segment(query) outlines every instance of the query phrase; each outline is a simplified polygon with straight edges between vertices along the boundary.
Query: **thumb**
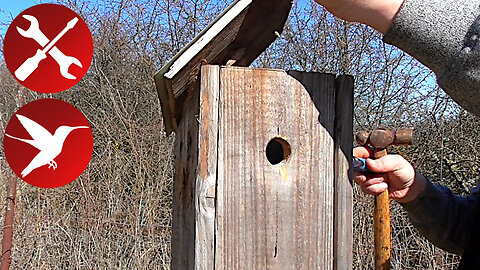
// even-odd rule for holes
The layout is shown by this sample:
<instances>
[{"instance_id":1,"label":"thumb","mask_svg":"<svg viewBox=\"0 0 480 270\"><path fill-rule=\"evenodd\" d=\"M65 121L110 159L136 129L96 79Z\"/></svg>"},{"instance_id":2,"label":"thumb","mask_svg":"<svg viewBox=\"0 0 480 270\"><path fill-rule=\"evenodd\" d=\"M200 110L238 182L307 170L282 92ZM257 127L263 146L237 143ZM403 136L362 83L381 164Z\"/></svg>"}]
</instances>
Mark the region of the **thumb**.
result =
<instances>
[{"instance_id":1,"label":"thumb","mask_svg":"<svg viewBox=\"0 0 480 270\"><path fill-rule=\"evenodd\" d=\"M396 171L402 168L403 164L404 164L405 160L402 156L398 155L388 155L378 159L368 159L367 161L367 165L370 171L378 173L386 173Z\"/></svg>"}]
</instances>

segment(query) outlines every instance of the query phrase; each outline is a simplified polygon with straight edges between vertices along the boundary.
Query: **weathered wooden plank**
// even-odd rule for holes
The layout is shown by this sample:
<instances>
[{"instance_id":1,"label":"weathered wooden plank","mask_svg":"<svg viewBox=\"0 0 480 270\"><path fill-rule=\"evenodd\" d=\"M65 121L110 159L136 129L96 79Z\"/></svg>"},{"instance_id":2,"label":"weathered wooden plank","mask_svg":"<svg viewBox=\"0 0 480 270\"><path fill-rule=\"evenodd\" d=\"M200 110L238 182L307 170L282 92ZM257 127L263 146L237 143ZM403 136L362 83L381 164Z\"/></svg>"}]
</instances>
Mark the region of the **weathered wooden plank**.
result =
<instances>
[{"instance_id":1,"label":"weathered wooden plank","mask_svg":"<svg viewBox=\"0 0 480 270\"><path fill-rule=\"evenodd\" d=\"M214 232L215 214L215 190L217 175L217 151L218 129L218 116L219 80L220 70L219 66L205 65L201 71L200 96L200 113L198 118L200 123L199 130L199 161L196 172L197 175L195 200L196 216L195 258L196 269L214 269L214 246L215 236Z\"/></svg>"},{"instance_id":2,"label":"weathered wooden plank","mask_svg":"<svg viewBox=\"0 0 480 270\"><path fill-rule=\"evenodd\" d=\"M335 159L334 212L334 269L341 270L348 269L352 269L353 255L353 200L351 164L352 160L353 132L353 93L354 81L352 76L339 76L336 80L335 137Z\"/></svg>"},{"instance_id":3,"label":"weathered wooden plank","mask_svg":"<svg viewBox=\"0 0 480 270\"><path fill-rule=\"evenodd\" d=\"M184 108L184 116L179 124L175 145L175 152L176 158L175 163L176 171L174 181L174 190L172 232L172 269L214 269L214 248L215 188L217 165L218 103L219 93L219 66L203 66L201 76L200 84L195 84L188 99Z\"/></svg>"},{"instance_id":4,"label":"weathered wooden plank","mask_svg":"<svg viewBox=\"0 0 480 270\"><path fill-rule=\"evenodd\" d=\"M195 171L198 163L198 139L199 123L197 119L199 112L199 84L192 85L191 95L187 101L188 106L184 106L184 116L179 123L174 149L175 153L175 173L173 187L173 205L172 228L172 254L171 269L194 269L195 265L195 234L196 228L195 199L195 181L197 176Z\"/></svg>"},{"instance_id":5,"label":"weathered wooden plank","mask_svg":"<svg viewBox=\"0 0 480 270\"><path fill-rule=\"evenodd\" d=\"M199 72L201 65L213 62L218 55L218 53L224 50L235 40L235 38L248 10L248 8L241 13L231 22L221 35L216 36L211 42L211 44L195 55L189 63L174 77L169 79L171 82L173 97L176 98L184 92L186 86L187 86L197 79L197 75Z\"/></svg>"},{"instance_id":6,"label":"weathered wooden plank","mask_svg":"<svg viewBox=\"0 0 480 270\"><path fill-rule=\"evenodd\" d=\"M220 100L216 224L215 267L219 269L333 269L333 227L334 143L331 134L334 129L334 75L295 72L291 73L296 79L279 70L257 70L230 67L220 69ZM275 137L281 137L291 145L291 155L287 161L278 165L271 165L266 157L266 144Z\"/></svg>"}]
</instances>

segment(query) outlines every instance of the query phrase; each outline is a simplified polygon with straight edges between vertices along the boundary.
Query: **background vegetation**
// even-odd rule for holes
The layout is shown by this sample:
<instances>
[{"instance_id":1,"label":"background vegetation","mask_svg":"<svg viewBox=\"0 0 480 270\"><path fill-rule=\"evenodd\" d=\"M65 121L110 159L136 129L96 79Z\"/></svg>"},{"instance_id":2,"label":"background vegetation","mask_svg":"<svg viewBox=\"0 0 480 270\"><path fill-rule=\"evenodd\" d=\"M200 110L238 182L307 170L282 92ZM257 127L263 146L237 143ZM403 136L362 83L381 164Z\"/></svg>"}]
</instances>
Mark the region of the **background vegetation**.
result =
<instances>
[{"instance_id":1,"label":"background vegetation","mask_svg":"<svg viewBox=\"0 0 480 270\"><path fill-rule=\"evenodd\" d=\"M154 73L184 46L232 1L212 0L167 0L159 1L137 0L58 0L81 15L90 27L94 41L94 57L89 72L75 87L61 94L38 94L21 87L10 74L2 60L0 64L0 130L4 130L8 121L20 104L44 97L52 97L68 101L82 111L90 122L95 138L94 152L90 165L81 177L65 187L54 189L35 188L19 180L15 219L13 269L169 269L170 249L173 161L172 148L174 137L165 135L159 104L152 77ZM368 129L379 126L397 127L414 126L419 138L412 147L395 149L434 181L447 185L460 194L466 194L479 179L480 120L460 109L436 85L434 76L419 63L400 51L383 43L379 34L367 27L338 20L312 1L297 0L282 36L254 63L253 67L269 67L354 75L356 80L355 93L355 130ZM399 205L392 201L393 235L393 269L454 269L460 258L434 247L418 234ZM373 240L372 199L355 189L354 222L354 269L372 269ZM0 161L0 198L6 198L6 186L9 178L14 176L1 153ZM16 14L1 14L0 20L6 27Z\"/></svg>"}]
</instances>

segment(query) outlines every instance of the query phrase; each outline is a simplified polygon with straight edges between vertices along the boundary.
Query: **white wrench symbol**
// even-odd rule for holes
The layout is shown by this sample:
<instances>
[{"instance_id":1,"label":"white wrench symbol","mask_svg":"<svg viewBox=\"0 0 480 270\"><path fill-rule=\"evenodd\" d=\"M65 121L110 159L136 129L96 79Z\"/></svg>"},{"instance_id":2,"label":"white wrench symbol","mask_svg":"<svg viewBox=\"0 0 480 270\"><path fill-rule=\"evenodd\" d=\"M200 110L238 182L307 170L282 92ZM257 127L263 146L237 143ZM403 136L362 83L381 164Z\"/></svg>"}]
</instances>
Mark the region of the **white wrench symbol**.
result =
<instances>
[{"instance_id":1,"label":"white wrench symbol","mask_svg":"<svg viewBox=\"0 0 480 270\"><path fill-rule=\"evenodd\" d=\"M76 77L69 73L68 70L73 63L81 68L82 66L81 62L77 58L65 55L55 46L48 51L48 54L52 56L59 66L61 75L67 79L76 79ZM19 34L25 37L34 39L40 46L45 47L50 41L43 33L40 29L38 21L34 16L28 15L22 15L22 17L31 22L30 27L26 30L16 27Z\"/></svg>"}]
</instances>

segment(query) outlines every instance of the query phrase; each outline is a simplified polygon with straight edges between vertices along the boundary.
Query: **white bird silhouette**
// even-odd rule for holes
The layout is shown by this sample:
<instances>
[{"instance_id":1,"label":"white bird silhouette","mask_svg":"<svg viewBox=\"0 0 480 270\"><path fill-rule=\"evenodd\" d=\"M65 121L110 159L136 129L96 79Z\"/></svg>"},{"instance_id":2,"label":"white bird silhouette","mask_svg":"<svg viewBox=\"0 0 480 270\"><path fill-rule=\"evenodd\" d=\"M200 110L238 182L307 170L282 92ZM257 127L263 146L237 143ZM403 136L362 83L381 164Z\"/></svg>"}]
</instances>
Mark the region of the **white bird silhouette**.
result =
<instances>
[{"instance_id":1,"label":"white bird silhouette","mask_svg":"<svg viewBox=\"0 0 480 270\"><path fill-rule=\"evenodd\" d=\"M40 151L20 174L24 177L35 169L48 164L48 168L53 167L53 171L58 167L54 160L62 151L64 142L68 135L75 129L90 128L86 126L79 126L75 127L63 126L58 127L53 135L43 127L34 121L22 115L16 114L17 117L24 128L29 133L33 140L19 138L6 134L9 137L29 144L36 148Z\"/></svg>"}]
</instances>

